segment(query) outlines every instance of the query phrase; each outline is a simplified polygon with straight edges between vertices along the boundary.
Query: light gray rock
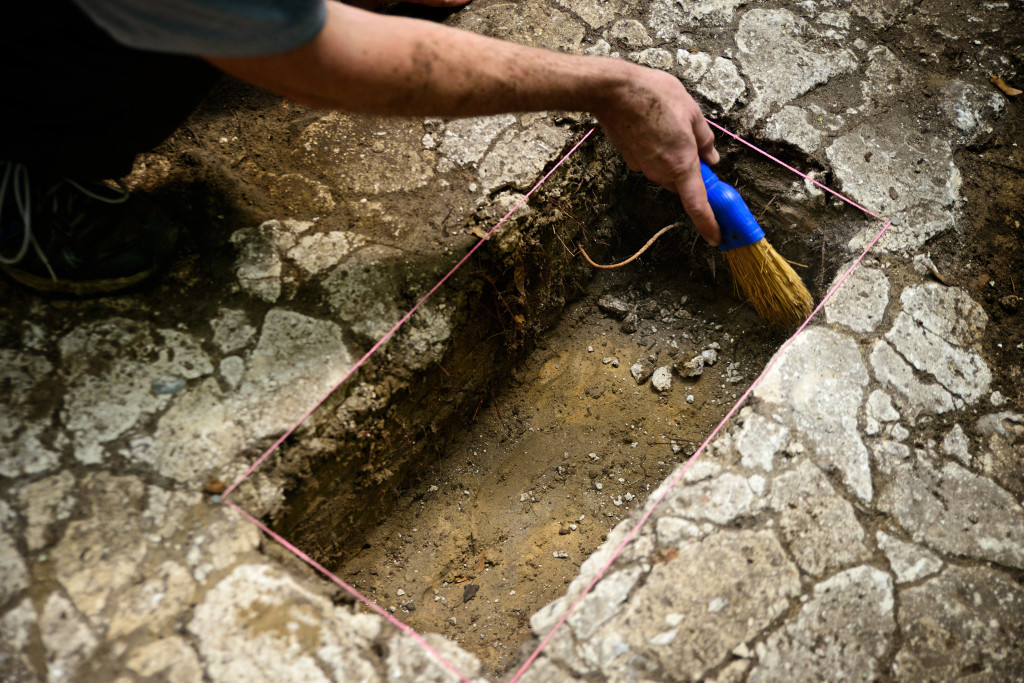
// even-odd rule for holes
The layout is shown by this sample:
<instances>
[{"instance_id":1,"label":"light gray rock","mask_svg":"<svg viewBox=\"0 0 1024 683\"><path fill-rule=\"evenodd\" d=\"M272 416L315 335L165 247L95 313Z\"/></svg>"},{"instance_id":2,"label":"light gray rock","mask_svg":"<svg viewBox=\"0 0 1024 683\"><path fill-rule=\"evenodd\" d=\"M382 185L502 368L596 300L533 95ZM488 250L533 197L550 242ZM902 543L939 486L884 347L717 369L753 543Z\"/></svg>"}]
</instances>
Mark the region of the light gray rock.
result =
<instances>
[{"instance_id":1,"label":"light gray rock","mask_svg":"<svg viewBox=\"0 0 1024 683\"><path fill-rule=\"evenodd\" d=\"M811 123L810 111L802 108L787 105L767 119L763 131L766 138L770 140L792 144L807 154L813 154L820 147L825 134Z\"/></svg>"},{"instance_id":2,"label":"light gray rock","mask_svg":"<svg viewBox=\"0 0 1024 683\"><path fill-rule=\"evenodd\" d=\"M647 48L636 55L635 61L639 64L652 68L667 71L672 71L676 65L675 59L672 53L667 50L660 48Z\"/></svg>"},{"instance_id":3,"label":"light gray rock","mask_svg":"<svg viewBox=\"0 0 1024 683\"><path fill-rule=\"evenodd\" d=\"M942 568L943 564L941 560L932 553L922 547L902 541L882 531L877 531L876 540L879 548L884 552L895 575L897 583L911 583L936 573Z\"/></svg>"},{"instance_id":4,"label":"light gray rock","mask_svg":"<svg viewBox=\"0 0 1024 683\"><path fill-rule=\"evenodd\" d=\"M736 31L738 59L752 92L749 103L743 112L745 122L749 127L766 117L776 106L784 104L838 75L851 72L857 68L858 60L850 50L837 48L821 39L811 25L788 10L752 9L743 14Z\"/></svg>"},{"instance_id":5,"label":"light gray rock","mask_svg":"<svg viewBox=\"0 0 1024 683\"><path fill-rule=\"evenodd\" d=\"M0 396L0 450L5 454L0 460L0 475L11 478L27 474L37 474L52 470L58 463L58 455L42 444L39 439L42 435L42 425L33 425L32 414L37 408L30 399L34 388L52 372L53 366L44 355L27 351L0 348L0 385L6 388Z\"/></svg>"},{"instance_id":6,"label":"light gray rock","mask_svg":"<svg viewBox=\"0 0 1024 683\"><path fill-rule=\"evenodd\" d=\"M929 331L954 345L969 346L980 341L987 325L988 318L983 308L978 304L962 289L955 287L948 287L932 283L905 287L900 296L900 300L907 313Z\"/></svg>"},{"instance_id":7,"label":"light gray rock","mask_svg":"<svg viewBox=\"0 0 1024 683\"><path fill-rule=\"evenodd\" d=\"M630 367L630 372L637 384L643 384L653 375L655 368L654 363L643 357Z\"/></svg>"},{"instance_id":8,"label":"light gray rock","mask_svg":"<svg viewBox=\"0 0 1024 683\"><path fill-rule=\"evenodd\" d=\"M444 172L449 171L457 167L475 164L480 161L497 137L516 123L516 117L510 114L467 118L453 120L446 123L438 149L439 155L438 170Z\"/></svg>"},{"instance_id":9,"label":"light gray rock","mask_svg":"<svg viewBox=\"0 0 1024 683\"><path fill-rule=\"evenodd\" d=\"M31 598L27 597L0 617L0 670L7 681L35 681L41 679L32 660L29 650L35 639L31 633L38 623L38 616Z\"/></svg>"},{"instance_id":10,"label":"light gray rock","mask_svg":"<svg viewBox=\"0 0 1024 683\"><path fill-rule=\"evenodd\" d=\"M987 392L991 381L991 372L983 359L978 354L950 344L942 337L924 327L904 311L897 316L892 328L885 336L892 346L918 370L930 374L947 390L962 397L967 404L974 404Z\"/></svg>"},{"instance_id":11,"label":"light gray rock","mask_svg":"<svg viewBox=\"0 0 1024 683\"><path fill-rule=\"evenodd\" d=\"M958 200L961 178L952 156L952 150L947 139L916 134L905 135L899 128L893 130L867 122L835 140L825 151L838 181L842 192L860 204L884 216L898 216L902 222L900 226L891 228L876 245L878 249L893 252L912 251L934 235L951 227L953 220L950 208ZM880 229L873 224L850 242L850 250L860 251Z\"/></svg>"},{"instance_id":12,"label":"light gray rock","mask_svg":"<svg viewBox=\"0 0 1024 683\"><path fill-rule=\"evenodd\" d=\"M558 4L563 8L574 13L584 21L591 29L600 29L614 21L617 17L620 10L616 7L616 3L602 0L558 0Z\"/></svg>"},{"instance_id":13,"label":"light gray rock","mask_svg":"<svg viewBox=\"0 0 1024 683\"><path fill-rule=\"evenodd\" d=\"M736 450L741 454L741 462L744 467L760 469L764 471L772 471L774 464L774 456L786 446L789 436L789 429L782 425L755 413L748 417L743 427L735 439Z\"/></svg>"},{"instance_id":14,"label":"light gray rock","mask_svg":"<svg viewBox=\"0 0 1024 683\"><path fill-rule=\"evenodd\" d=\"M874 331L882 320L889 302L889 280L881 270L865 267L861 267L854 270L825 306L826 322L845 325L855 332L864 333ZM841 268L840 272L846 271Z\"/></svg>"},{"instance_id":15,"label":"light gray rock","mask_svg":"<svg viewBox=\"0 0 1024 683\"><path fill-rule=\"evenodd\" d=\"M718 359L718 352L714 349L709 348L702 351L700 355L704 360L705 366L711 367L715 365Z\"/></svg>"},{"instance_id":16,"label":"light gray rock","mask_svg":"<svg viewBox=\"0 0 1024 683\"><path fill-rule=\"evenodd\" d=\"M616 42L631 50L637 50L653 45L652 40L643 24L636 20L630 19L623 19L614 23L606 33L604 37L611 42Z\"/></svg>"},{"instance_id":17,"label":"light gray rock","mask_svg":"<svg viewBox=\"0 0 1024 683\"><path fill-rule=\"evenodd\" d=\"M17 548L14 537L8 533L0 531L0 604L7 602L29 586L29 578L28 569L24 560Z\"/></svg>"},{"instance_id":18,"label":"light gray rock","mask_svg":"<svg viewBox=\"0 0 1024 683\"><path fill-rule=\"evenodd\" d=\"M864 542L865 532L858 522L850 503L838 495L821 471L807 460L802 460L795 468L775 478L769 498L770 508L776 512L783 537L793 556L803 571L818 577L850 564L868 560L870 554Z\"/></svg>"},{"instance_id":19,"label":"light gray rock","mask_svg":"<svg viewBox=\"0 0 1024 683\"><path fill-rule=\"evenodd\" d=\"M1024 669L1024 650L1020 646L1020 634L1024 632L1024 589L1007 575L986 567L951 567L922 585L901 590L899 616L902 634L902 646L893 663L894 674L898 680L1017 680Z\"/></svg>"},{"instance_id":20,"label":"light gray rock","mask_svg":"<svg viewBox=\"0 0 1024 683\"><path fill-rule=\"evenodd\" d=\"M635 308L618 297L605 294L599 299L597 305L602 312L618 319L622 319Z\"/></svg>"},{"instance_id":21,"label":"light gray rock","mask_svg":"<svg viewBox=\"0 0 1024 683\"><path fill-rule=\"evenodd\" d=\"M281 569L268 565L240 565L208 591L194 611L187 630L196 638L206 675L212 681L244 680L263 681L315 681L344 680L377 681L385 680L366 657L381 630L381 618L333 606L329 600L303 586Z\"/></svg>"},{"instance_id":22,"label":"light gray rock","mask_svg":"<svg viewBox=\"0 0 1024 683\"><path fill-rule=\"evenodd\" d=\"M402 635L391 639L385 664L387 673L386 680L392 683L403 683L407 681L422 681L426 683L444 683L455 680L455 674L443 665L418 642L408 635ZM481 665L477 658L442 636L432 633L423 635L424 640L459 672L474 681L481 683L486 680L480 676ZM339 653L349 658L351 653Z\"/></svg>"},{"instance_id":23,"label":"light gray rock","mask_svg":"<svg viewBox=\"0 0 1024 683\"><path fill-rule=\"evenodd\" d=\"M899 414L893 406L890 396L883 391L877 389L872 391L867 400L867 406L868 414L875 419L882 422L891 422L899 419Z\"/></svg>"},{"instance_id":24,"label":"light gray rock","mask_svg":"<svg viewBox=\"0 0 1024 683\"><path fill-rule=\"evenodd\" d=\"M196 653L182 637L170 636L166 638L157 639L135 648L125 657L125 664L128 669L143 677L153 677L158 679L183 683L198 683L203 680L202 667Z\"/></svg>"},{"instance_id":25,"label":"light gray rock","mask_svg":"<svg viewBox=\"0 0 1024 683\"><path fill-rule=\"evenodd\" d=\"M913 368L888 344L883 340L878 340L873 347L869 359L875 375L878 381L896 390L899 394L905 407L905 415L912 421L922 414L941 414L952 410L953 402L951 394L938 384L924 383L915 376Z\"/></svg>"},{"instance_id":26,"label":"light gray rock","mask_svg":"<svg viewBox=\"0 0 1024 683\"><path fill-rule=\"evenodd\" d=\"M701 377L704 371L705 361L703 357L699 355L685 361L676 361L674 367L681 377L690 379Z\"/></svg>"},{"instance_id":27,"label":"light gray rock","mask_svg":"<svg viewBox=\"0 0 1024 683\"><path fill-rule=\"evenodd\" d=\"M46 600L39 618L38 625L47 660L47 681L74 680L78 678L77 669L95 650L99 643L97 637L84 620L76 611L72 603L58 591L53 591Z\"/></svg>"},{"instance_id":28,"label":"light gray rock","mask_svg":"<svg viewBox=\"0 0 1024 683\"><path fill-rule=\"evenodd\" d=\"M716 25L724 25L731 21L736 9L745 4L744 0L656 0L652 3L645 21L661 41L670 42L679 40L684 33L690 31L695 24Z\"/></svg>"},{"instance_id":29,"label":"light gray rock","mask_svg":"<svg viewBox=\"0 0 1024 683\"><path fill-rule=\"evenodd\" d=\"M53 548L52 557L56 577L72 601L76 610L97 626L107 626L108 620L104 612L110 597L115 596L134 582L137 569L145 556L147 544L143 534L143 521L139 513L143 510L144 486L139 478L131 476L115 476L99 470L84 477L78 487L78 495L84 516L69 523L61 541Z\"/></svg>"},{"instance_id":30,"label":"light gray rock","mask_svg":"<svg viewBox=\"0 0 1024 683\"><path fill-rule=\"evenodd\" d=\"M776 406L785 423L790 423L811 449L815 463L820 467L838 469L847 487L861 500L870 501L873 495L868 453L859 435L857 419L868 378L857 344L848 337L824 328L809 328L797 338L782 357L775 364L755 391L755 396Z\"/></svg>"},{"instance_id":31,"label":"light gray rock","mask_svg":"<svg viewBox=\"0 0 1024 683\"><path fill-rule=\"evenodd\" d=\"M937 468L922 458L880 463L887 486L879 495L878 508L892 515L913 540L945 553L983 559L1018 568L1024 567L1024 510L1009 493L987 478L974 474L956 463L947 461Z\"/></svg>"},{"instance_id":32,"label":"light gray rock","mask_svg":"<svg viewBox=\"0 0 1024 683\"><path fill-rule=\"evenodd\" d=\"M248 323L248 315L243 311L235 309L221 308L217 317L211 320L210 324L213 331L213 342L224 353L232 353L248 345L257 332L256 328Z\"/></svg>"},{"instance_id":33,"label":"light gray rock","mask_svg":"<svg viewBox=\"0 0 1024 683\"><path fill-rule=\"evenodd\" d=\"M764 506L764 501L756 498L751 490L748 482L744 477L731 473L725 473L715 477L679 487L671 492L663 502L665 514L696 521L706 521L716 524L723 525L742 517L749 516Z\"/></svg>"},{"instance_id":34,"label":"light gray rock","mask_svg":"<svg viewBox=\"0 0 1024 683\"><path fill-rule=\"evenodd\" d=\"M604 663L604 674L619 680L642 677L644 659L684 680L697 679L706 671L728 660L733 649L751 639L788 608L791 599L799 593L798 574L774 536L766 531L717 532L701 541L681 544L678 559L654 565L645 582L635 590L621 618L611 625L629 644L628 654ZM596 672L599 662L590 660L591 670Z\"/></svg>"},{"instance_id":35,"label":"light gray rock","mask_svg":"<svg viewBox=\"0 0 1024 683\"><path fill-rule=\"evenodd\" d=\"M947 121L963 134L963 142L973 142L980 134L991 132L993 123L1005 107L1005 98L991 88L978 84L967 83L957 80L949 80L942 89L940 108Z\"/></svg>"},{"instance_id":36,"label":"light gray rock","mask_svg":"<svg viewBox=\"0 0 1024 683\"><path fill-rule=\"evenodd\" d=\"M746 90L746 85L733 61L722 57L713 57L709 53L688 51L680 48L676 53L676 61L678 65L676 72L684 81L689 89L722 108L723 111L730 111Z\"/></svg>"},{"instance_id":37,"label":"light gray rock","mask_svg":"<svg viewBox=\"0 0 1024 683\"><path fill-rule=\"evenodd\" d=\"M861 566L842 572L814 586L813 597L784 626L767 638L765 654L750 675L749 681L844 680L872 680L880 673L882 659L889 648L896 629L892 580L889 575L871 566Z\"/></svg>"},{"instance_id":38,"label":"light gray rock","mask_svg":"<svg viewBox=\"0 0 1024 683\"><path fill-rule=\"evenodd\" d=\"M239 287L249 295L269 303L275 303L281 295L283 266L278 244L278 237L280 233L280 222L275 220L266 222L255 228L244 228L233 233L230 240L236 247L238 251L233 268Z\"/></svg>"},{"instance_id":39,"label":"light gray rock","mask_svg":"<svg viewBox=\"0 0 1024 683\"><path fill-rule=\"evenodd\" d=\"M105 443L124 435L142 418L166 408L173 398L169 395L153 393L154 380L168 376L191 380L211 374L214 368L196 339L176 330L156 330L148 324L122 318L108 318L76 327L58 342L68 386L60 416L64 425L74 436L76 458L84 464L96 464L104 459Z\"/></svg>"},{"instance_id":40,"label":"light gray rock","mask_svg":"<svg viewBox=\"0 0 1024 683\"><path fill-rule=\"evenodd\" d=\"M947 455L955 457L964 465L969 465L971 460L970 445L970 441L964 432L961 426L957 423L947 433L944 438L942 444L942 451Z\"/></svg>"},{"instance_id":41,"label":"light gray rock","mask_svg":"<svg viewBox=\"0 0 1024 683\"><path fill-rule=\"evenodd\" d=\"M903 91L912 78L912 74L889 48L882 46L876 46L868 51L866 56L868 63L864 73L865 78L861 83L861 90L864 98L863 109L864 113L882 113L889 109L891 100L895 94Z\"/></svg>"},{"instance_id":42,"label":"light gray rock","mask_svg":"<svg viewBox=\"0 0 1024 683\"><path fill-rule=\"evenodd\" d=\"M360 234L343 230L324 232L310 231L298 238L296 244L287 251L287 257L298 265L302 270L311 275L315 275L336 264L367 243L366 238Z\"/></svg>"},{"instance_id":43,"label":"light gray rock","mask_svg":"<svg viewBox=\"0 0 1024 683\"><path fill-rule=\"evenodd\" d=\"M74 509L77 499L73 491L77 482L69 470L58 474L23 486L17 492L18 505L26 522L25 539L27 547L32 551L40 550L52 542L52 525L56 522L68 519Z\"/></svg>"},{"instance_id":44,"label":"light gray rock","mask_svg":"<svg viewBox=\"0 0 1024 683\"><path fill-rule=\"evenodd\" d=\"M671 390L672 382L671 368L668 366L664 366L656 369L653 374L651 379L653 388L659 392L665 392Z\"/></svg>"},{"instance_id":45,"label":"light gray rock","mask_svg":"<svg viewBox=\"0 0 1024 683\"><path fill-rule=\"evenodd\" d=\"M527 189L542 175L544 168L562 152L571 135L569 129L554 125L548 118L538 118L529 125L523 125L521 129L511 128L501 133L479 164L479 180L481 192L487 193L503 185L511 183L522 189Z\"/></svg>"},{"instance_id":46,"label":"light gray rock","mask_svg":"<svg viewBox=\"0 0 1024 683\"><path fill-rule=\"evenodd\" d=\"M863 2L849 3L850 9L856 14L866 19L879 29L887 28L903 17L913 5L913 0L867 0Z\"/></svg>"}]
</instances>

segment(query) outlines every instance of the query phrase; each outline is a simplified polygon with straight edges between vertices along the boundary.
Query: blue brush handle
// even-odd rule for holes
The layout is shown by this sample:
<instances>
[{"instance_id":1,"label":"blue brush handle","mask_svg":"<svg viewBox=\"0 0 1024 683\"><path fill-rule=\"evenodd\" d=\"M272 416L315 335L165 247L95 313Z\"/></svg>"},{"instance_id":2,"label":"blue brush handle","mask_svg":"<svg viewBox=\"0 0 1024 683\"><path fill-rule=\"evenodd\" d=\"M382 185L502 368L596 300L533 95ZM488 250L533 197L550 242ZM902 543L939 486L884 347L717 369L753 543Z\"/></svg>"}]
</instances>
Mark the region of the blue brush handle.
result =
<instances>
[{"instance_id":1,"label":"blue brush handle","mask_svg":"<svg viewBox=\"0 0 1024 683\"><path fill-rule=\"evenodd\" d=\"M701 172L710 205L721 229L721 241L719 248L725 251L753 244L764 238L764 233L759 224L736 189L720 180L708 166L701 161Z\"/></svg>"}]
</instances>

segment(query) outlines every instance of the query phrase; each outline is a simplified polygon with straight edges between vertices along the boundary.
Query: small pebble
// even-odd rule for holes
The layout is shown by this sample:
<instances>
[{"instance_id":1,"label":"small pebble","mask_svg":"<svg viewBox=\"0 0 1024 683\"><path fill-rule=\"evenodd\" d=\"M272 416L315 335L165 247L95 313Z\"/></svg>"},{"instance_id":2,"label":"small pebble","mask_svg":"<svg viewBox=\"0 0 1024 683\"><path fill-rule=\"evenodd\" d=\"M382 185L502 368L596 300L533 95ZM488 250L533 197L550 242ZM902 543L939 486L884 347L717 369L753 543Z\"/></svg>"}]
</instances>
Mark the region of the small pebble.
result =
<instances>
[{"instance_id":1,"label":"small pebble","mask_svg":"<svg viewBox=\"0 0 1024 683\"><path fill-rule=\"evenodd\" d=\"M695 399L696 398L692 395L687 395L686 400L687 403L690 404L694 403Z\"/></svg>"},{"instance_id":2,"label":"small pebble","mask_svg":"<svg viewBox=\"0 0 1024 683\"><path fill-rule=\"evenodd\" d=\"M556 551L552 554L554 558L561 559L568 559L569 555L566 551Z\"/></svg>"},{"instance_id":3,"label":"small pebble","mask_svg":"<svg viewBox=\"0 0 1024 683\"><path fill-rule=\"evenodd\" d=\"M592 345L588 345L587 349L588 353L592 353L594 350L593 346Z\"/></svg>"}]
</instances>

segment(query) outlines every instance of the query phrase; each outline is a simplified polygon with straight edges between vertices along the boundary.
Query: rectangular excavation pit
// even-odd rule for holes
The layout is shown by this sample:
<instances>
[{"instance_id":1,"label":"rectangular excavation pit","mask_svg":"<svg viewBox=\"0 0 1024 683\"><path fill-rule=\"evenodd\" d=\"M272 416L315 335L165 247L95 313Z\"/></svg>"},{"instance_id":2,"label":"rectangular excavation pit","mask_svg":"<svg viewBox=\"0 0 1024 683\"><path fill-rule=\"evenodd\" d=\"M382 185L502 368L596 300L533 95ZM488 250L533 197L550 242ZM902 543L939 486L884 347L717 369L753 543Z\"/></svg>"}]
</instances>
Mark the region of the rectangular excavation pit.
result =
<instances>
[{"instance_id":1,"label":"rectangular excavation pit","mask_svg":"<svg viewBox=\"0 0 1024 683\"><path fill-rule=\"evenodd\" d=\"M460 403L450 424L419 430L437 456L351 498L357 528L320 527L308 520L322 518L325 495L308 482L293 495L274 527L345 581L420 633L439 632L480 658L489 677L499 677L520 661L522 646L531 639L529 616L561 595L613 526L643 505L650 493L706 438L789 334L767 325L736 297L722 256L694 240L692 231L667 236L649 255L621 270L598 272L529 354L489 379ZM870 223L793 184L791 178L758 160L745 160L742 166L722 172L723 179L747 178L739 187L773 243L787 257L810 267L800 271L818 301L839 263L850 258L844 247L852 231ZM633 178L627 214L643 215L649 230L635 230L615 254L627 254L659 226L678 217L675 200ZM479 353L442 360L449 378L453 368L482 363ZM417 406L453 396L450 385L418 397ZM364 450L408 448L412 444L377 441ZM671 388L654 389L653 372L670 376Z\"/></svg>"}]
</instances>

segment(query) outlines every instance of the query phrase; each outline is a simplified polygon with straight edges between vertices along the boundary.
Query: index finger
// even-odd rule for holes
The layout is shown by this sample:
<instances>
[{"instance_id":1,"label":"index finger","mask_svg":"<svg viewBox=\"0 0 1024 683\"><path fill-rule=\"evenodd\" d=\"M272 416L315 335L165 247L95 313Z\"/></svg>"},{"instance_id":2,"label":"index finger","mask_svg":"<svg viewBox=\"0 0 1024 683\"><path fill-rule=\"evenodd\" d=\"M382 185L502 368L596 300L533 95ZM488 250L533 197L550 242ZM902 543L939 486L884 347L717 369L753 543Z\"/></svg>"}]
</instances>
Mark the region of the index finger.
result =
<instances>
[{"instance_id":1,"label":"index finger","mask_svg":"<svg viewBox=\"0 0 1024 683\"><path fill-rule=\"evenodd\" d=\"M693 163L688 166L682 177L677 181L676 188L684 209L693 221L698 232L711 246L717 246L721 241L721 231L707 198L705 187L702 179L698 160L694 159Z\"/></svg>"}]
</instances>

